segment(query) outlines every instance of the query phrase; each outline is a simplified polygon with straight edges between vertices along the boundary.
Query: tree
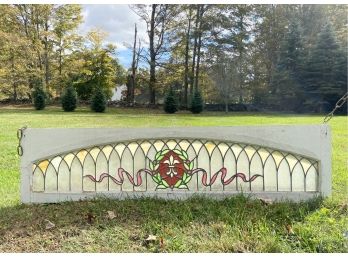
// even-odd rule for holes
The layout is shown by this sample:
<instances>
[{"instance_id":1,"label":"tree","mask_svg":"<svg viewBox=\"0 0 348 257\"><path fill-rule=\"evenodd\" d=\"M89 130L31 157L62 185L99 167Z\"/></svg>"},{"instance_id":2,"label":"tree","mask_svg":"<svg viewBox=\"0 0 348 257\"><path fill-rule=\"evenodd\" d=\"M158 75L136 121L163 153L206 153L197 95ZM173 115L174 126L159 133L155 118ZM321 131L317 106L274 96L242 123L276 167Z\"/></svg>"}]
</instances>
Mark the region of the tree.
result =
<instances>
[{"instance_id":1,"label":"tree","mask_svg":"<svg viewBox=\"0 0 348 257\"><path fill-rule=\"evenodd\" d=\"M123 70L116 59L112 56L115 54L116 47L112 45L103 46L103 42L106 36L105 32L98 30L91 30L87 36L87 46L80 55L83 62L79 76L76 78L77 92L80 99L85 100L89 100L97 88L100 88L104 93L107 99L111 98L112 94L112 90L116 85L119 78L123 83Z\"/></svg>"},{"instance_id":2,"label":"tree","mask_svg":"<svg viewBox=\"0 0 348 257\"><path fill-rule=\"evenodd\" d=\"M280 50L280 54L272 85L273 90L279 102L280 108L290 110L295 110L303 103L304 91L303 71L304 65L303 41L300 26L297 20L293 20L290 24L287 32L283 40Z\"/></svg>"},{"instance_id":3,"label":"tree","mask_svg":"<svg viewBox=\"0 0 348 257\"><path fill-rule=\"evenodd\" d=\"M142 53L140 38L138 42L137 39L137 25L135 24L134 40L132 52L131 74L128 75L127 80L126 87L127 85L127 99L128 105L133 106L135 99L136 78L136 74L138 69L138 65L140 57L141 51Z\"/></svg>"},{"instance_id":4,"label":"tree","mask_svg":"<svg viewBox=\"0 0 348 257\"><path fill-rule=\"evenodd\" d=\"M203 24L204 24L203 15L207 8L205 5L198 5L197 7L196 22L196 26L197 24L199 25L195 28L197 29L196 35L198 39L197 46L197 59L195 63L196 67L194 69L195 72L194 89L196 91L198 90L199 76L200 68L201 52L202 42Z\"/></svg>"},{"instance_id":5,"label":"tree","mask_svg":"<svg viewBox=\"0 0 348 257\"><path fill-rule=\"evenodd\" d=\"M322 29L318 36L316 44L312 50L306 68L306 90L309 98L313 101L325 101L329 104L328 108L332 109L336 101L346 92L347 86L347 57L346 52L342 50L338 43L331 24L328 22Z\"/></svg>"},{"instance_id":6,"label":"tree","mask_svg":"<svg viewBox=\"0 0 348 257\"><path fill-rule=\"evenodd\" d=\"M43 89L42 84L43 83L39 83L35 88L33 92L33 98L34 106L36 110L43 110L45 108L46 102L46 95Z\"/></svg>"},{"instance_id":7,"label":"tree","mask_svg":"<svg viewBox=\"0 0 348 257\"><path fill-rule=\"evenodd\" d=\"M96 112L104 112L106 108L106 98L104 93L102 89L101 88L97 88L95 91L94 95L92 96L91 105L91 109Z\"/></svg>"},{"instance_id":8,"label":"tree","mask_svg":"<svg viewBox=\"0 0 348 257\"><path fill-rule=\"evenodd\" d=\"M171 114L177 112L178 110L177 105L178 107L177 101L175 97L174 92L172 88L170 88L168 93L165 99L164 104L164 109L166 113L170 113Z\"/></svg>"},{"instance_id":9,"label":"tree","mask_svg":"<svg viewBox=\"0 0 348 257\"><path fill-rule=\"evenodd\" d=\"M186 108L190 107L188 105L188 94L189 74L189 57L190 41L191 31L192 11L192 7L191 5L187 8L189 9L188 18L188 22L186 31L185 46L185 61L184 65L185 69L184 74L184 95L183 104Z\"/></svg>"},{"instance_id":10,"label":"tree","mask_svg":"<svg viewBox=\"0 0 348 257\"><path fill-rule=\"evenodd\" d=\"M149 103L154 105L156 102L156 67L160 64L160 60L167 51L165 47L165 34L172 20L176 13L176 9L175 5L159 4L153 4L149 6L145 5L137 5L133 6L134 12L145 21L147 25L147 31L149 39L149 48L147 56L145 58L149 64L150 68L149 89Z\"/></svg>"},{"instance_id":11,"label":"tree","mask_svg":"<svg viewBox=\"0 0 348 257\"><path fill-rule=\"evenodd\" d=\"M201 113L203 110L203 100L201 95L199 91L195 91L193 96L192 99L191 108L191 112L195 114Z\"/></svg>"},{"instance_id":12,"label":"tree","mask_svg":"<svg viewBox=\"0 0 348 257\"><path fill-rule=\"evenodd\" d=\"M71 66L68 65L68 54L76 49L80 48L82 39L76 32L77 28L81 24L82 20L82 7L79 5L57 5L55 9L53 24L53 40L56 51L55 56L57 65L58 73L55 79L56 87L56 95L60 95L64 84L70 80L69 75L71 71Z\"/></svg>"},{"instance_id":13,"label":"tree","mask_svg":"<svg viewBox=\"0 0 348 257\"><path fill-rule=\"evenodd\" d=\"M216 62L212 68L212 74L211 75L215 81L216 87L220 93L220 97L223 101L225 106L225 112L228 112L228 106L231 100L231 94L236 91L238 84L238 77L237 66L236 62L232 57L228 57L226 53L218 53L218 57Z\"/></svg>"},{"instance_id":14,"label":"tree","mask_svg":"<svg viewBox=\"0 0 348 257\"><path fill-rule=\"evenodd\" d=\"M65 90L64 94L62 96L62 100L61 98L63 110L67 112L71 112L75 110L76 109L77 101L77 94L75 88L71 85L69 85Z\"/></svg>"}]
</instances>

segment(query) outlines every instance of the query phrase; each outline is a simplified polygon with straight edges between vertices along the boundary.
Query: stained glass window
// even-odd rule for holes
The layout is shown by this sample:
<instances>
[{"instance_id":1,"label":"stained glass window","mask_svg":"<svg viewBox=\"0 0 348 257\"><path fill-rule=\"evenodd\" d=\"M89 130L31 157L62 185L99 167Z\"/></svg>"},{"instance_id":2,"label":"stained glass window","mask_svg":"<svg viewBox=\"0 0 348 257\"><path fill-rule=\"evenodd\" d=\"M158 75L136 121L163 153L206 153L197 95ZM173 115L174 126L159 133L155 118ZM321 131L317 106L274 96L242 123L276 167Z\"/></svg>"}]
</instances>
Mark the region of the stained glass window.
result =
<instances>
[{"instance_id":1,"label":"stained glass window","mask_svg":"<svg viewBox=\"0 0 348 257\"><path fill-rule=\"evenodd\" d=\"M157 191L162 190L217 191L288 192L292 191L305 192L318 192L318 161L296 154L254 145L249 145L233 142L225 142L195 139L168 139L166 140L148 140L124 142L91 147L57 155L33 163L32 190L36 192L69 192L73 193L90 192L129 191Z\"/></svg>"}]
</instances>

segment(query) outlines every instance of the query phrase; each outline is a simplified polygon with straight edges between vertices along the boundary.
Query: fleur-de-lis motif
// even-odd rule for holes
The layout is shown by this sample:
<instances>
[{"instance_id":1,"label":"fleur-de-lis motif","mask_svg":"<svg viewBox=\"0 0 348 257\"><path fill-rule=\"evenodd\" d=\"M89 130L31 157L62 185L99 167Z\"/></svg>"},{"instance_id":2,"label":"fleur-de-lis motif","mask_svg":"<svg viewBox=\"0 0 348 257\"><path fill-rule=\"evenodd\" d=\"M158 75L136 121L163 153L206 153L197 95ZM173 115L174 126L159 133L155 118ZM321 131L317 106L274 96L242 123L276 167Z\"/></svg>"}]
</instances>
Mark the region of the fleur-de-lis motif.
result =
<instances>
[{"instance_id":1,"label":"fleur-de-lis motif","mask_svg":"<svg viewBox=\"0 0 348 257\"><path fill-rule=\"evenodd\" d=\"M179 161L174 159L173 155L170 155L168 160L164 161L163 163L169 164L168 165L169 170L165 173L171 177L173 177L173 176L178 174L176 170L175 165L176 164L180 163Z\"/></svg>"}]
</instances>

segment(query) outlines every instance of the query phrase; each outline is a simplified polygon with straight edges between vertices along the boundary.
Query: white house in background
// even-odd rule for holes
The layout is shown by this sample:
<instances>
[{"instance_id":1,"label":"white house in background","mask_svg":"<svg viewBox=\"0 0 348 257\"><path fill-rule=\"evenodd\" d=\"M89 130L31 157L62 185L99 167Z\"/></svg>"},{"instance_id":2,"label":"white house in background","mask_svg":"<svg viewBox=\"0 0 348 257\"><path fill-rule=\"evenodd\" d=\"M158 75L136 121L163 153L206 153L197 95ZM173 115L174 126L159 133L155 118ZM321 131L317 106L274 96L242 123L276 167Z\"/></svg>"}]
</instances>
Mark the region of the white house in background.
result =
<instances>
[{"instance_id":1,"label":"white house in background","mask_svg":"<svg viewBox=\"0 0 348 257\"><path fill-rule=\"evenodd\" d=\"M111 101L120 101L122 97L123 94L124 96L124 93L123 92L127 90L127 89L126 85L120 85L122 86L117 86L113 89L112 90L113 94L111 98Z\"/></svg>"}]
</instances>

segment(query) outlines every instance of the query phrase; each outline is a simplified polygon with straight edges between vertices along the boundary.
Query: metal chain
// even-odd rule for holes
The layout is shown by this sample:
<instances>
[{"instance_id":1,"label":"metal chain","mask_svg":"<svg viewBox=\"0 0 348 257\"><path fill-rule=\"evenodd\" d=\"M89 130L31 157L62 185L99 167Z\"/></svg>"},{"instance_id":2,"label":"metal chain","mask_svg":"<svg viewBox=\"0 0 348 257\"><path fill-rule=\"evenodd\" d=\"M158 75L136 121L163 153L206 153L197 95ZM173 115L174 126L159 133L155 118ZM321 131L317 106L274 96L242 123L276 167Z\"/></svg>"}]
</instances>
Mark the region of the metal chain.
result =
<instances>
[{"instance_id":1,"label":"metal chain","mask_svg":"<svg viewBox=\"0 0 348 257\"><path fill-rule=\"evenodd\" d=\"M22 156L23 154L23 146L22 148L21 143L23 136L23 131L28 127L26 126L23 127L17 130L17 135L18 141L17 152L19 156Z\"/></svg>"},{"instance_id":2,"label":"metal chain","mask_svg":"<svg viewBox=\"0 0 348 257\"><path fill-rule=\"evenodd\" d=\"M344 105L345 101L346 103L348 99L348 92L346 92L343 97L340 98L337 102L334 108L331 112L326 115L323 121L323 123L327 123L333 116L336 110L340 108Z\"/></svg>"}]
</instances>

